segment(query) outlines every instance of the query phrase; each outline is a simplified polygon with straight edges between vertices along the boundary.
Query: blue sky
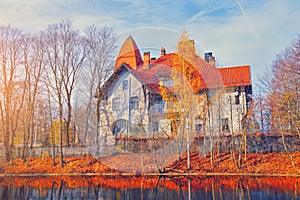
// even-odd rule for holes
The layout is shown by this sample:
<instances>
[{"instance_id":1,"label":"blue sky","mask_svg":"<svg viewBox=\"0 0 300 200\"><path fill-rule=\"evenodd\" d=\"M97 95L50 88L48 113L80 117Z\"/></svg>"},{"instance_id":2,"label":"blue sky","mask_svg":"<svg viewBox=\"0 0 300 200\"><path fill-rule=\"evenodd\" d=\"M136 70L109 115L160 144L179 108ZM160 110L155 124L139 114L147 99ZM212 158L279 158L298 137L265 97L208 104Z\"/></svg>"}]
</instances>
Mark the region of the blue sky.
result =
<instances>
[{"instance_id":1,"label":"blue sky","mask_svg":"<svg viewBox=\"0 0 300 200\"><path fill-rule=\"evenodd\" d=\"M266 71L266 67L271 65L277 54L292 42L300 33L300 0L197 0L192 1L168 0L155 1L135 0L12 0L0 0L0 23L13 25L27 32L35 32L44 28L49 24L66 19L73 21L74 26L82 31L89 25L93 24L101 26L111 27L119 37L118 43L119 47L126 37L130 34L134 37L141 51L150 49L152 55L156 56L158 51L162 46L166 48L168 52L175 51L177 42L183 29L187 30L191 39L196 41L197 52L202 56L205 51L212 51L216 57L219 66L251 65L253 85L257 86L257 75Z\"/></svg>"}]
</instances>

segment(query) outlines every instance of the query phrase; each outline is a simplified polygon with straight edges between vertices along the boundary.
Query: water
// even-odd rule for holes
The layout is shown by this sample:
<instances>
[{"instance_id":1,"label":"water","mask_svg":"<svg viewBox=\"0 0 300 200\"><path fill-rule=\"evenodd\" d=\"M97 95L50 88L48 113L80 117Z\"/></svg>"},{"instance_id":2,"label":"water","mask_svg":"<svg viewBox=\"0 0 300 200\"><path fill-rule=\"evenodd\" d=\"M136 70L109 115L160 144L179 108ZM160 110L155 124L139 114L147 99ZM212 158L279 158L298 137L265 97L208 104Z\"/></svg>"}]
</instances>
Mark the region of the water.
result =
<instances>
[{"instance_id":1,"label":"water","mask_svg":"<svg viewBox=\"0 0 300 200\"><path fill-rule=\"evenodd\" d=\"M102 199L117 200L122 199L126 200L149 199L169 200L186 199L211 199L215 200L236 199L300 199L298 192L300 188L299 184L300 178L284 177L264 177L259 178L243 177L203 177L181 178L177 177L173 178L161 177L136 177L94 176L56 176L52 177L8 177L0 178L0 199L4 200L9 199Z\"/></svg>"}]
</instances>

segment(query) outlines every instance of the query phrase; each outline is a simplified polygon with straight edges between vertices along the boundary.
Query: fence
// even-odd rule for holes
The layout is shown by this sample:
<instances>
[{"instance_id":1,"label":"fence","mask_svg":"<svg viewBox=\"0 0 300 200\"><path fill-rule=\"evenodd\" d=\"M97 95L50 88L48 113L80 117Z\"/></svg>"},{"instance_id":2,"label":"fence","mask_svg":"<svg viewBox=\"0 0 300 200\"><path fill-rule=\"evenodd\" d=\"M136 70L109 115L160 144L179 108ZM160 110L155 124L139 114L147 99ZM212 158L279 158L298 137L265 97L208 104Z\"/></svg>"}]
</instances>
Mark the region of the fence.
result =
<instances>
[{"instance_id":1,"label":"fence","mask_svg":"<svg viewBox=\"0 0 300 200\"><path fill-rule=\"evenodd\" d=\"M229 152L233 145L235 149L241 146L243 139L241 135L229 135L223 136L210 138L198 137L194 138L194 140L191 145L191 151L203 151L203 148L206 148L207 153L210 149L210 142L213 142L214 150L215 152L218 147L218 151L223 152ZM247 152L252 153L266 153L277 152L277 153L286 151L283 144L283 140L282 136L278 135L266 135L263 134L259 135L253 135L247 137ZM157 149L162 147L167 144L169 139L164 138L156 140L144 138L139 140L121 139L124 141L119 141L116 143L126 143L126 151L135 153L142 152L149 152L152 148ZM58 146L45 146L47 147L39 146L35 146L27 149L27 157L52 157L54 152L56 156L59 155L60 150ZM290 152L300 152L300 140L299 136L295 135L284 135L284 141L287 148ZM65 157L74 156L82 156L90 154L86 147L82 146L75 146L73 147L63 147L63 152ZM16 147L13 151L13 158L18 158L22 157L23 147ZM116 146L112 145L111 148L105 147L106 152L101 152L102 154L106 154L108 155L116 149ZM0 144L0 159L4 159L4 149L3 144Z\"/></svg>"},{"instance_id":2,"label":"fence","mask_svg":"<svg viewBox=\"0 0 300 200\"><path fill-rule=\"evenodd\" d=\"M33 147L28 147L26 155L28 156L26 157L51 157L53 156L53 152L57 157L59 155L60 149L58 146L52 147L54 146L45 146L47 147L39 146L35 146ZM63 147L63 150L64 156L68 157L71 156L84 156L89 154L88 150L84 147L79 147L75 146L77 147ZM23 147L19 146L13 149L13 158L21 158L23 153ZM4 159L4 152L3 145L0 145L0 159Z\"/></svg>"},{"instance_id":3,"label":"fence","mask_svg":"<svg viewBox=\"0 0 300 200\"><path fill-rule=\"evenodd\" d=\"M277 153L286 151L283 143L283 139L281 135L271 135L261 134L259 135L255 135L247 136L246 145L248 153L270 153L275 152ZM232 144L235 149L241 146L243 140L242 135L226 135L228 136L214 137L213 139L214 149L219 148L219 152L229 152ZM298 135L284 135L284 142L289 152L300 152L300 139ZM204 147L204 137L199 137L194 139L191 149L197 151L202 150L198 148ZM210 144L210 138L206 138L206 143Z\"/></svg>"}]
</instances>

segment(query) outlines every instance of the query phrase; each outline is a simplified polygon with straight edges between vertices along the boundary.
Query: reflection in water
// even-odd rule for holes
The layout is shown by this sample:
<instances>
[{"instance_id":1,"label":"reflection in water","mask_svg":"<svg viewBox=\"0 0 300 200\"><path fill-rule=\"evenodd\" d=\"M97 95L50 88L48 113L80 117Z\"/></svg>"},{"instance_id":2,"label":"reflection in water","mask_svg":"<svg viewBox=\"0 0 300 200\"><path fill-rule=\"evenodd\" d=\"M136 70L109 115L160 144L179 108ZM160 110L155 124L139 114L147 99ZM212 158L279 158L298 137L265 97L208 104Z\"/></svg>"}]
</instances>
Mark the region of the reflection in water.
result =
<instances>
[{"instance_id":1,"label":"reflection in water","mask_svg":"<svg viewBox=\"0 0 300 200\"><path fill-rule=\"evenodd\" d=\"M24 178L16 177L10 177L0 178L0 199L54 199L111 199L115 200L124 199L129 200L134 199L189 199L210 199L214 200L235 199L300 199L298 195L299 186L298 182L300 178L282 177L268 177L262 178L240 177L195 177L183 178L175 177L171 178L165 177L144 177L100 176L65 176L55 176L53 177Z\"/></svg>"}]
</instances>

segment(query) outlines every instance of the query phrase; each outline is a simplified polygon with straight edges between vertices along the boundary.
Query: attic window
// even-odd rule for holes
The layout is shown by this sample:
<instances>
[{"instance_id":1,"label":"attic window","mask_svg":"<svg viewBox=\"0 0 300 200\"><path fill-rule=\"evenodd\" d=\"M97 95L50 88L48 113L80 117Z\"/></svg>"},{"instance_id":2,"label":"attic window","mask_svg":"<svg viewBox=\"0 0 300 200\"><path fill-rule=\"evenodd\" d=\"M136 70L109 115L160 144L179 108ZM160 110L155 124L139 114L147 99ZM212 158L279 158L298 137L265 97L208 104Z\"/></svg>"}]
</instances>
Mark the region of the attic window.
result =
<instances>
[{"instance_id":1,"label":"attic window","mask_svg":"<svg viewBox=\"0 0 300 200\"><path fill-rule=\"evenodd\" d=\"M123 90L128 90L128 80L124 80L123 83Z\"/></svg>"}]
</instances>

